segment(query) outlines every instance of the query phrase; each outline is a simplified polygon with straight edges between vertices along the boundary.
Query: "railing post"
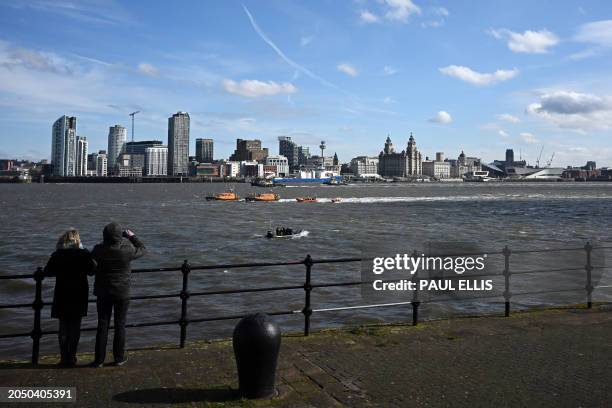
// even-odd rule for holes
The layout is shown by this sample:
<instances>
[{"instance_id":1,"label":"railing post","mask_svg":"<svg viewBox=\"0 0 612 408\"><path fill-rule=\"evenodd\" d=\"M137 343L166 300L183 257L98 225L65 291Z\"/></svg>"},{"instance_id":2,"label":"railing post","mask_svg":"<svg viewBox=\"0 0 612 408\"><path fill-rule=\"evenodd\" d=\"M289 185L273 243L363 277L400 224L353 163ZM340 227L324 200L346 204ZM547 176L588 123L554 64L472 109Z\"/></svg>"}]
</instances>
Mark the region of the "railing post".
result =
<instances>
[{"instance_id":1,"label":"railing post","mask_svg":"<svg viewBox=\"0 0 612 408\"><path fill-rule=\"evenodd\" d=\"M413 300L411 301L412 311L412 325L414 326L418 325L418 313L420 304L419 297L419 289L420 285L419 272L420 271L416 270L413 276L416 281L416 288L413 293ZM418 255L415 249L412 254L412 258L416 258Z\"/></svg>"},{"instance_id":2,"label":"railing post","mask_svg":"<svg viewBox=\"0 0 612 408\"><path fill-rule=\"evenodd\" d=\"M587 242L584 248L586 252L586 263L585 267L586 273L586 284L585 288L587 292L587 308L590 309L592 308L592 293L594 288L592 284L592 272L591 274L593 268L591 258L591 253L593 248L591 243Z\"/></svg>"},{"instance_id":3,"label":"railing post","mask_svg":"<svg viewBox=\"0 0 612 408\"><path fill-rule=\"evenodd\" d=\"M503 273L505 280L505 290L503 294L505 301L505 317L510 317L510 301L511 297L510 286L510 274L511 276L510 267L510 259L511 251L508 246L505 246L502 252L504 256L504 269Z\"/></svg>"},{"instance_id":4,"label":"railing post","mask_svg":"<svg viewBox=\"0 0 612 408\"><path fill-rule=\"evenodd\" d=\"M187 310L187 301L190 295L188 289L188 279L190 271L190 266L187 260L184 261L181 267L182 277L182 289L180 293L181 305L181 316L179 321L180 329L180 347L184 348L186 339L187 329L187 325L189 324Z\"/></svg>"},{"instance_id":5,"label":"railing post","mask_svg":"<svg viewBox=\"0 0 612 408\"><path fill-rule=\"evenodd\" d=\"M312 315L311 300L311 293L312 289L311 280L311 271L313 263L311 256L308 254L305 259L304 263L306 267L306 273L304 286L305 296L305 303L302 312L304 316L304 336L308 336L310 332L310 316Z\"/></svg>"},{"instance_id":6,"label":"railing post","mask_svg":"<svg viewBox=\"0 0 612 408\"><path fill-rule=\"evenodd\" d=\"M33 341L32 348L32 364L36 365L38 364L40 347L40 340L42 336L41 321L41 311L44 305L42 298L42 281L44 278L44 273L42 268L38 267L34 275L35 285L35 299L32 305L34 312L34 326L31 335Z\"/></svg>"}]
</instances>

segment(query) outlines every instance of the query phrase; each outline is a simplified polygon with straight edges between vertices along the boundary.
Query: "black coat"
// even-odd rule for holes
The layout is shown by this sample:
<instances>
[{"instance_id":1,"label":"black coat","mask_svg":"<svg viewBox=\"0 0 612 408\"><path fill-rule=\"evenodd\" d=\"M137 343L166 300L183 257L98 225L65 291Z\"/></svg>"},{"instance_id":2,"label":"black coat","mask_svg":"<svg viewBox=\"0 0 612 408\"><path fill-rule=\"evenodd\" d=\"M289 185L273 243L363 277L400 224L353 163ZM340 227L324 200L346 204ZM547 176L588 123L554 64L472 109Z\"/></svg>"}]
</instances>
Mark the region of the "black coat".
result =
<instances>
[{"instance_id":1,"label":"black coat","mask_svg":"<svg viewBox=\"0 0 612 408\"><path fill-rule=\"evenodd\" d=\"M116 231L111 228L108 232L105 227L104 236L104 242L95 246L92 251L92 255L98 265L96 270L94 288L94 294L98 297L108 298L118 300L130 298L131 261L144 255L145 251L145 247L139 239L134 236L126 239L122 238L121 231L117 225Z\"/></svg>"},{"instance_id":2,"label":"black coat","mask_svg":"<svg viewBox=\"0 0 612 408\"><path fill-rule=\"evenodd\" d=\"M58 249L53 253L44 269L45 275L56 277L51 316L60 319L86 316L87 312L89 288L87 276L94 274L96 264L88 250L76 248Z\"/></svg>"}]
</instances>

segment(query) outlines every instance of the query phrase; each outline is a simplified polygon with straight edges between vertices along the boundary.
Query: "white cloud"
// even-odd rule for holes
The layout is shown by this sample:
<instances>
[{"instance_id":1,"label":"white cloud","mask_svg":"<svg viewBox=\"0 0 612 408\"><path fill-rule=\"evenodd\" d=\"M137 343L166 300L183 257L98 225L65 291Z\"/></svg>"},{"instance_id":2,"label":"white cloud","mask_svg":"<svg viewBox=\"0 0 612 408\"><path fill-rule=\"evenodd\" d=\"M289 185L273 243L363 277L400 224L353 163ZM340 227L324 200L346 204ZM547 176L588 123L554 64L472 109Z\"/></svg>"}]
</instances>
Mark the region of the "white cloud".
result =
<instances>
[{"instance_id":1,"label":"white cloud","mask_svg":"<svg viewBox=\"0 0 612 408\"><path fill-rule=\"evenodd\" d=\"M444 25L444 19L439 19L441 20L436 20L426 21L422 23L421 22L421 27L426 28L438 28Z\"/></svg>"},{"instance_id":2,"label":"white cloud","mask_svg":"<svg viewBox=\"0 0 612 408\"><path fill-rule=\"evenodd\" d=\"M384 0L387 7L387 10L385 14L385 18L392 20L403 22L407 22L409 17L413 14L421 14L421 9L410 0Z\"/></svg>"},{"instance_id":3,"label":"white cloud","mask_svg":"<svg viewBox=\"0 0 612 408\"><path fill-rule=\"evenodd\" d=\"M383 100L384 103L387 104L395 103L396 102L393 98L389 97L385 97Z\"/></svg>"},{"instance_id":4,"label":"white cloud","mask_svg":"<svg viewBox=\"0 0 612 408\"><path fill-rule=\"evenodd\" d=\"M138 71L148 76L154 77L158 77L159 75L159 70L151 64L147 63L140 63L138 66Z\"/></svg>"},{"instance_id":5,"label":"white cloud","mask_svg":"<svg viewBox=\"0 0 612 408\"><path fill-rule=\"evenodd\" d=\"M441 124L448 124L452 123L453 120L451 116L448 112L444 111L439 111L434 118L432 118L428 121Z\"/></svg>"},{"instance_id":6,"label":"white cloud","mask_svg":"<svg viewBox=\"0 0 612 408\"><path fill-rule=\"evenodd\" d=\"M60 74L71 74L78 70L78 66L76 64L69 62L55 53L45 52L13 46L6 42L0 40L0 65L8 68L17 67L21 67L38 71L55 73Z\"/></svg>"},{"instance_id":7,"label":"white cloud","mask_svg":"<svg viewBox=\"0 0 612 408\"><path fill-rule=\"evenodd\" d=\"M350 65L345 63L340 63L342 64L338 64L336 68L340 72L342 72L352 77L354 77L358 76L358 71L354 67Z\"/></svg>"},{"instance_id":8,"label":"white cloud","mask_svg":"<svg viewBox=\"0 0 612 408\"><path fill-rule=\"evenodd\" d=\"M575 41L582 42L604 47L612 47L612 20L604 20L600 21L597 21L584 24L580 26L574 38Z\"/></svg>"},{"instance_id":9,"label":"white cloud","mask_svg":"<svg viewBox=\"0 0 612 408\"><path fill-rule=\"evenodd\" d=\"M502 137L503 138L508 138L509 136L509 135L504 129L498 131L498 135Z\"/></svg>"},{"instance_id":10,"label":"white cloud","mask_svg":"<svg viewBox=\"0 0 612 408\"><path fill-rule=\"evenodd\" d=\"M523 132L519 134L519 135L523 142L530 144L534 144L539 143L539 140L531 133L527 132Z\"/></svg>"},{"instance_id":11,"label":"white cloud","mask_svg":"<svg viewBox=\"0 0 612 408\"><path fill-rule=\"evenodd\" d=\"M361 10L359 16L360 14L360 21L364 22L365 23L376 23L380 22L380 17L374 14L367 10Z\"/></svg>"},{"instance_id":12,"label":"white cloud","mask_svg":"<svg viewBox=\"0 0 612 408\"><path fill-rule=\"evenodd\" d=\"M527 30L522 33L515 32L505 29L498 30L490 30L490 34L499 39L503 39L507 41L507 45L510 50L517 53L522 53L535 54L548 53L550 49L559 43L559 38L553 33L545 29L538 31Z\"/></svg>"},{"instance_id":13,"label":"white cloud","mask_svg":"<svg viewBox=\"0 0 612 408\"><path fill-rule=\"evenodd\" d=\"M509 70L497 70L492 73L481 73L464 66L452 65L438 69L442 74L453 77L478 86L483 86L490 85L494 83L508 80L516 76L520 71L516 68Z\"/></svg>"},{"instance_id":14,"label":"white cloud","mask_svg":"<svg viewBox=\"0 0 612 408\"><path fill-rule=\"evenodd\" d=\"M589 129L612 129L612 97L562 90L553 90L540 93L540 101L532 103L527 106L526 111L528 114L549 122L562 128L574 130L584 134Z\"/></svg>"},{"instance_id":15,"label":"white cloud","mask_svg":"<svg viewBox=\"0 0 612 408\"><path fill-rule=\"evenodd\" d=\"M397 69L391 66L384 66L383 71L384 75L390 76L395 74L399 71Z\"/></svg>"},{"instance_id":16,"label":"white cloud","mask_svg":"<svg viewBox=\"0 0 612 408\"><path fill-rule=\"evenodd\" d=\"M513 123L519 123L520 121L521 120L517 117L510 114L505 113L503 114L496 115L497 119L508 122Z\"/></svg>"},{"instance_id":17,"label":"white cloud","mask_svg":"<svg viewBox=\"0 0 612 408\"><path fill-rule=\"evenodd\" d=\"M225 90L230 93L251 98L281 94L292 94L297 92L297 88L291 83L277 83L273 81L264 82L257 80L244 80L237 82L226 78L222 83Z\"/></svg>"},{"instance_id":18,"label":"white cloud","mask_svg":"<svg viewBox=\"0 0 612 408\"><path fill-rule=\"evenodd\" d=\"M300 39L300 44L302 47L306 46L311 43L314 38L314 36L302 36Z\"/></svg>"}]
</instances>

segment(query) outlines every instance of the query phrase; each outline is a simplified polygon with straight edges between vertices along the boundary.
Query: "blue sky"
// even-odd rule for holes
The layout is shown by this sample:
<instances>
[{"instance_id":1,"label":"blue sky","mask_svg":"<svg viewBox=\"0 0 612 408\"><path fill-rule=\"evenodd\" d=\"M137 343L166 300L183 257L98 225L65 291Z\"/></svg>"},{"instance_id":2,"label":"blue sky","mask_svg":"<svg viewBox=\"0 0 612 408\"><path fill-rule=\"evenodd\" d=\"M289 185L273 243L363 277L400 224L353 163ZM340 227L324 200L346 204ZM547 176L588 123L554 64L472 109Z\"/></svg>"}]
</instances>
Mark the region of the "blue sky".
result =
<instances>
[{"instance_id":1,"label":"blue sky","mask_svg":"<svg viewBox=\"0 0 612 408\"><path fill-rule=\"evenodd\" d=\"M63 114L78 116L78 134L89 137L91 150L105 149L108 127L117 123L129 127L129 112L140 110L136 118L136 139L167 139L167 117L180 109L191 113L192 155L196 137L214 138L216 159L229 156L237 138L259 138L276 154L278 135L288 135L314 152L320 140L327 140L328 152L337 152L343 162L359 154L377 155L389 133L396 147L403 150L411 131L424 155L432 157L439 150L454 158L462 151L488 161L503 157L508 146L534 164L543 145L543 163L555 152L554 165L580 165L593 158L601 166L612 166L612 3L608 1L485 1L451 2L416 0L220 1L167 2L34 0L0 2L0 119L3 125L0 137L0 157L49 158L52 122Z\"/></svg>"}]
</instances>

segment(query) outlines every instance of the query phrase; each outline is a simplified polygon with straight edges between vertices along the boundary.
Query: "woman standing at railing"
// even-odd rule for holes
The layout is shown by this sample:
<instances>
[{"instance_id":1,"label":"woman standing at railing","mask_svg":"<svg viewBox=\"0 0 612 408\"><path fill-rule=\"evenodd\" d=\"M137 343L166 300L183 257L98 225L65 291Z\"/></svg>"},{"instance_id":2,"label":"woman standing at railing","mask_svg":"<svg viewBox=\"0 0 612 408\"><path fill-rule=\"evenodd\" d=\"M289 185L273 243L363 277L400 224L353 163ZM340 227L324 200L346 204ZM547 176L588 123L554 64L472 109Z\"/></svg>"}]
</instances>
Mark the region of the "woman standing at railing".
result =
<instances>
[{"instance_id":1,"label":"woman standing at railing","mask_svg":"<svg viewBox=\"0 0 612 408\"><path fill-rule=\"evenodd\" d=\"M89 251L83 248L78 231L73 229L66 232L59 237L56 247L56 251L52 254L44 270L46 275L56 277L51 316L59 319L59 331L58 335L61 357L59 365L69 367L76 366L76 356L80 335L82 317L87 315L89 287L87 277L94 274L96 264Z\"/></svg>"}]
</instances>

